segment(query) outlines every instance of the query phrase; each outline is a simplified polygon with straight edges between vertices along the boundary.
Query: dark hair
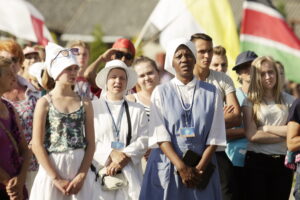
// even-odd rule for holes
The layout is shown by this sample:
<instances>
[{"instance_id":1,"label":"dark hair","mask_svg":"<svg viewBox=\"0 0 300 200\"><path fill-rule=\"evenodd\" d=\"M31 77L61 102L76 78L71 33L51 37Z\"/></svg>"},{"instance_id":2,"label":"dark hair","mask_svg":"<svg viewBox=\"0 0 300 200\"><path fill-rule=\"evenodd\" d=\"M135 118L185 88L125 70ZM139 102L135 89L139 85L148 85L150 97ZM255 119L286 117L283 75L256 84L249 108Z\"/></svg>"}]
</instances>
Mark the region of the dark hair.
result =
<instances>
[{"instance_id":1,"label":"dark hair","mask_svg":"<svg viewBox=\"0 0 300 200\"><path fill-rule=\"evenodd\" d=\"M190 39L190 41L194 42L195 40L200 39L207 41L212 42L212 38L208 35L204 33L196 33L192 35Z\"/></svg>"},{"instance_id":2,"label":"dark hair","mask_svg":"<svg viewBox=\"0 0 300 200\"><path fill-rule=\"evenodd\" d=\"M53 78L49 75L47 70L44 70L42 77L42 82L44 89L46 89L48 91L52 90L55 86L55 82Z\"/></svg>"},{"instance_id":3,"label":"dark hair","mask_svg":"<svg viewBox=\"0 0 300 200\"><path fill-rule=\"evenodd\" d=\"M150 64L157 72L159 72L156 62L148 57L144 56L141 56L136 59L135 60L132 65L134 67L139 64L141 63L145 63L145 62Z\"/></svg>"}]
</instances>

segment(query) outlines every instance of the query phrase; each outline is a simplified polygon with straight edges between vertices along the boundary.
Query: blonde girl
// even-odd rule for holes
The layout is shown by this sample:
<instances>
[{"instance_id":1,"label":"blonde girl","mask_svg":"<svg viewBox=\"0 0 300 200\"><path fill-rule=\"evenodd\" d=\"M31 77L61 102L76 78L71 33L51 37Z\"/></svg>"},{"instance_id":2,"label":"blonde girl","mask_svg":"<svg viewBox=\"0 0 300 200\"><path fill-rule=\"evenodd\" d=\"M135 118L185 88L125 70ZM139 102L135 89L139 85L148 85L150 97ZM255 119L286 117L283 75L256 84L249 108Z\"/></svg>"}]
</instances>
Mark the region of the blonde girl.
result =
<instances>
[{"instance_id":1,"label":"blonde girl","mask_svg":"<svg viewBox=\"0 0 300 200\"><path fill-rule=\"evenodd\" d=\"M280 83L280 78L279 69L276 67L275 62L271 57L263 56L255 59L252 64L251 71L251 81L248 93L248 100L244 103L243 107L245 131L246 136L249 141L246 157L245 164L246 194L246 199L280 199L284 200L289 198L293 175L291 171L284 166L284 159L287 149L286 142L287 128L286 123L288 115L288 110L294 100L292 96L286 93L282 92L282 87Z\"/></svg>"}]
</instances>

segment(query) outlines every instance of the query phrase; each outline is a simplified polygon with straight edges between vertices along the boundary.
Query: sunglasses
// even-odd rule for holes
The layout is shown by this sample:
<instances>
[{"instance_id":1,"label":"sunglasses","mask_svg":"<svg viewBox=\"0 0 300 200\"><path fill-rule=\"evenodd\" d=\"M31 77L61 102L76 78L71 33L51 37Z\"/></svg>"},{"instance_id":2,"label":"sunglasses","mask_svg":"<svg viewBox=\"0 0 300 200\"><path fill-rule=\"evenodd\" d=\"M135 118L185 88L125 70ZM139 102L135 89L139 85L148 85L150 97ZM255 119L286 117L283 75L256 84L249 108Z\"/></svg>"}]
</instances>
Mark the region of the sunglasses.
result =
<instances>
[{"instance_id":1,"label":"sunglasses","mask_svg":"<svg viewBox=\"0 0 300 200\"><path fill-rule=\"evenodd\" d=\"M71 54L70 53L73 55L79 55L79 49L77 48L70 48L68 49L64 49L59 51L55 57L51 60L50 67L51 67L53 62L60 54L65 57L67 57Z\"/></svg>"},{"instance_id":2,"label":"sunglasses","mask_svg":"<svg viewBox=\"0 0 300 200\"><path fill-rule=\"evenodd\" d=\"M133 59L133 55L129 53L125 53L121 51L117 51L115 54L115 58L118 59L122 59L124 57L128 60L132 60Z\"/></svg>"}]
</instances>

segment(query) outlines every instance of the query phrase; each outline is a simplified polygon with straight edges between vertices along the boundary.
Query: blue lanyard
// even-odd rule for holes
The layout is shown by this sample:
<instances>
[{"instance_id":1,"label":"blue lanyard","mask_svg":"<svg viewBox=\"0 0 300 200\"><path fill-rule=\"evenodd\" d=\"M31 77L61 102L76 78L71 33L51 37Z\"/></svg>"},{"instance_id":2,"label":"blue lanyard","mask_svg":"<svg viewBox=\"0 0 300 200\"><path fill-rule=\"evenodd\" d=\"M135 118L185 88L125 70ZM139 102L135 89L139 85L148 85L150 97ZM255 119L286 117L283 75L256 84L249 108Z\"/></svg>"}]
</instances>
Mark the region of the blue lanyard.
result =
<instances>
[{"instance_id":1,"label":"blue lanyard","mask_svg":"<svg viewBox=\"0 0 300 200\"><path fill-rule=\"evenodd\" d=\"M118 124L116 124L110 109L108 105L107 101L105 101L106 105L112 120L113 124L113 132L116 134L116 138L118 142L119 140L119 135L120 131L121 119L123 115L124 111L124 102L122 103L120 111L118 116L117 123Z\"/></svg>"},{"instance_id":2,"label":"blue lanyard","mask_svg":"<svg viewBox=\"0 0 300 200\"><path fill-rule=\"evenodd\" d=\"M195 93L196 85L194 87L192 99L191 105L190 103L189 107L186 106L183 100L180 88L176 84L177 90L178 88L180 99L179 97L181 105L183 110L184 110L185 113L185 117L184 126L187 127L191 126L192 124L191 125L192 119L192 109L194 101L194 97Z\"/></svg>"}]
</instances>

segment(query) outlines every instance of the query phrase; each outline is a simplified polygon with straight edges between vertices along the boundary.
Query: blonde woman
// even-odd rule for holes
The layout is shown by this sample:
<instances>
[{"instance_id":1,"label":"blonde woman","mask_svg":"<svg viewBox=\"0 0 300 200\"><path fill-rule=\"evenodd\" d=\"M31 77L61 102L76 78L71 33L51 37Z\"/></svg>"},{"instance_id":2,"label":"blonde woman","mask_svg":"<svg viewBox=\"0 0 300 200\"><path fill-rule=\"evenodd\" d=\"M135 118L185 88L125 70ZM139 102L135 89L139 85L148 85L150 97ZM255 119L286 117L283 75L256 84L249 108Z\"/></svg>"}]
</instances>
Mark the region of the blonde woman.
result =
<instances>
[{"instance_id":1,"label":"blonde woman","mask_svg":"<svg viewBox=\"0 0 300 200\"><path fill-rule=\"evenodd\" d=\"M137 81L137 88L140 90L136 93L125 96L128 100L139 103L144 106L146 112L148 117L149 117L150 113L151 95L154 89L159 83L159 72L156 64L155 61L147 57L142 56L136 59L133 64L133 67L138 76Z\"/></svg>"},{"instance_id":2,"label":"blonde woman","mask_svg":"<svg viewBox=\"0 0 300 200\"><path fill-rule=\"evenodd\" d=\"M245 195L246 199L288 199L290 193L293 175L291 171L284 166L284 159L287 149L286 142L287 128L286 124L289 108L295 99L292 96L282 92L282 87L280 83L280 78L279 69L276 67L275 62L271 57L263 56L255 59L252 64L251 71L251 81L248 93L248 98L243 107L245 131L246 136L249 141L246 157L245 167L246 190Z\"/></svg>"}]
</instances>

